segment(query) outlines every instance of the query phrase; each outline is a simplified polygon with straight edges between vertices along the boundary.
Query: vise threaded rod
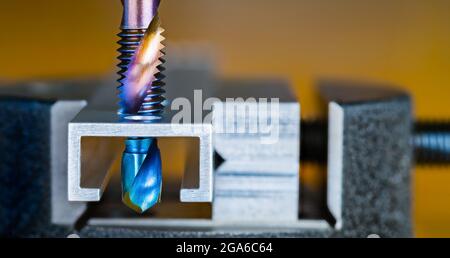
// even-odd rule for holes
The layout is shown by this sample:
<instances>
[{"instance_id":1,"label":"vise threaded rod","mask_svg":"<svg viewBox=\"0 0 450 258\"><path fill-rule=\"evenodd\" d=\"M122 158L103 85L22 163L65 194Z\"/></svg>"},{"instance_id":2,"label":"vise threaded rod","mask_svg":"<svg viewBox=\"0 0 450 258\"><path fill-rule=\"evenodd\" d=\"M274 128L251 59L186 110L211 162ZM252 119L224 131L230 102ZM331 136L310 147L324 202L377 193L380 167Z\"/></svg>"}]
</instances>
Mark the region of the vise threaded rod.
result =
<instances>
[{"instance_id":1,"label":"vise threaded rod","mask_svg":"<svg viewBox=\"0 0 450 258\"><path fill-rule=\"evenodd\" d=\"M417 121L413 127L413 132L411 141L414 151L414 160L417 165L450 165L450 121ZM301 161L320 163L322 164L327 162L328 136L328 123L324 120L309 120L311 121L302 120L301 125Z\"/></svg>"}]
</instances>

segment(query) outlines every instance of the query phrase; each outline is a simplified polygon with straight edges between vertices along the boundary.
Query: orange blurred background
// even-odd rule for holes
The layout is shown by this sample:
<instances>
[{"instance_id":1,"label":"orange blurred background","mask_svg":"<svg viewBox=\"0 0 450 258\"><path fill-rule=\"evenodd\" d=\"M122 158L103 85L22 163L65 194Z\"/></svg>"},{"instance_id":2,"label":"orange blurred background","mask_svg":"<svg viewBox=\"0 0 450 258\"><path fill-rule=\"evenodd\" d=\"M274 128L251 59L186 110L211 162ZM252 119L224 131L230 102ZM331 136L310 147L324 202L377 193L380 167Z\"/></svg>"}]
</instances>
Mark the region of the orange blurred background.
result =
<instances>
[{"instance_id":1,"label":"orange blurred background","mask_svg":"<svg viewBox=\"0 0 450 258\"><path fill-rule=\"evenodd\" d=\"M391 83L408 90L415 100L415 112L418 118L450 118L450 1L445 0L222 0L163 0L161 14L168 42L200 42L210 44L218 53L218 73L223 76L232 77L278 76L290 80L301 101L303 116L308 117L316 115L317 105L313 86L315 79L322 77L356 79ZM107 75L115 71L118 27L121 19L121 5L119 0L13 0L0 2L0 12L2 61L0 65L0 81ZM420 237L450 236L450 168L417 168L414 175L414 215L416 235Z\"/></svg>"}]
</instances>

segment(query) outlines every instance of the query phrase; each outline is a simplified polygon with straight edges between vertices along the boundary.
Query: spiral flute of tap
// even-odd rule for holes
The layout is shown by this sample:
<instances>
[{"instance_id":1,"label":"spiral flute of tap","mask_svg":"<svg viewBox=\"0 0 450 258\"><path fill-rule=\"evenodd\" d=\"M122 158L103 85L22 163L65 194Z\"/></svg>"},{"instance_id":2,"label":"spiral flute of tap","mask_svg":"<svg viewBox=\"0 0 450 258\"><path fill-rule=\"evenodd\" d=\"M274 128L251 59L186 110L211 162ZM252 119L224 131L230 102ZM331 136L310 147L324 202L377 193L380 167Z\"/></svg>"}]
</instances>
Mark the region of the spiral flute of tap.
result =
<instances>
[{"instance_id":1,"label":"spiral flute of tap","mask_svg":"<svg viewBox=\"0 0 450 258\"><path fill-rule=\"evenodd\" d=\"M159 0L122 0L124 11L119 42L119 79L118 94L120 107L118 113L126 119L130 118L144 122L149 118L159 117L164 108L164 77L163 73L164 55L162 41L164 40L158 14ZM125 143L125 149L122 156L121 174L122 178L122 200L129 207L137 212L142 213L156 204L160 199L162 184L161 157L156 138L146 137L129 137Z\"/></svg>"},{"instance_id":2,"label":"spiral flute of tap","mask_svg":"<svg viewBox=\"0 0 450 258\"><path fill-rule=\"evenodd\" d=\"M143 42L146 38L146 30L140 29L123 29L118 35L122 38L117 42L121 45L118 50L120 54L118 58L120 62L118 65L119 69L118 73L119 77L118 95L120 100L119 104L120 106L119 113L123 115L135 115L146 116L159 114L163 111L164 107L163 103L165 99L163 95L166 91L162 88L166 85L163 80L165 77L163 73L165 69L164 66L165 61L163 58L164 53L162 50L163 47L160 41L164 37L152 37L149 42ZM140 56L152 55L158 60L147 62L147 63L140 61ZM157 48L148 50L143 48L143 43L158 45ZM148 54L149 51L158 52ZM151 42L153 39L156 43ZM138 57L135 55L141 55Z\"/></svg>"}]
</instances>

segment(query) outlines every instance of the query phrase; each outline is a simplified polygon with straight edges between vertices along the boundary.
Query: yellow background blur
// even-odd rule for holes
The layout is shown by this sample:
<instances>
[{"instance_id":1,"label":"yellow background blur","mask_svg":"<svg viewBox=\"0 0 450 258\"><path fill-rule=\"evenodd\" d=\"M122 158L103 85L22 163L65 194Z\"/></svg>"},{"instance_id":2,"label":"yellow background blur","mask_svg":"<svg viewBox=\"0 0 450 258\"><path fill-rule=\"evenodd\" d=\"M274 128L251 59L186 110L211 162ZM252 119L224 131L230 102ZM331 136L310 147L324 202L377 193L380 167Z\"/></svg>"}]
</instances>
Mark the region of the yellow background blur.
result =
<instances>
[{"instance_id":1,"label":"yellow background blur","mask_svg":"<svg viewBox=\"0 0 450 258\"><path fill-rule=\"evenodd\" d=\"M304 115L314 116L317 105L313 88L314 80L320 77L358 79L393 83L410 91L415 100L417 116L435 118L450 117L450 0L437 0L164 0L161 12L168 42L198 41L211 43L219 54L219 74L226 76L280 76L291 80L301 101ZM58 78L107 74L115 70L118 26L120 22L121 10L120 0L13 0L0 2L0 46L2 59L0 63L0 80L23 80L37 78ZM450 169L430 169L418 168L415 173L414 192L414 217L417 236L450 236Z\"/></svg>"}]
</instances>

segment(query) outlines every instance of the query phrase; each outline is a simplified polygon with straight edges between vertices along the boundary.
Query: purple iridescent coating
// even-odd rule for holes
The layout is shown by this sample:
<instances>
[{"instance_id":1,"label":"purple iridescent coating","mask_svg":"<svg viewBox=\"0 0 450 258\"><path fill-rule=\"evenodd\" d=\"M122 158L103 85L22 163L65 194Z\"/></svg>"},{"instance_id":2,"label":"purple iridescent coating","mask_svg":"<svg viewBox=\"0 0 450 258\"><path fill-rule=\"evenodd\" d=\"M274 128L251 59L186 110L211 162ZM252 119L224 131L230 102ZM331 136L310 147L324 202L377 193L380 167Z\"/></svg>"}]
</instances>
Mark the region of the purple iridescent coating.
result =
<instances>
[{"instance_id":1,"label":"purple iridescent coating","mask_svg":"<svg viewBox=\"0 0 450 258\"><path fill-rule=\"evenodd\" d=\"M123 16L122 20L121 29L146 29L152 20L156 16L160 4L160 0L122 0L123 8Z\"/></svg>"}]
</instances>

